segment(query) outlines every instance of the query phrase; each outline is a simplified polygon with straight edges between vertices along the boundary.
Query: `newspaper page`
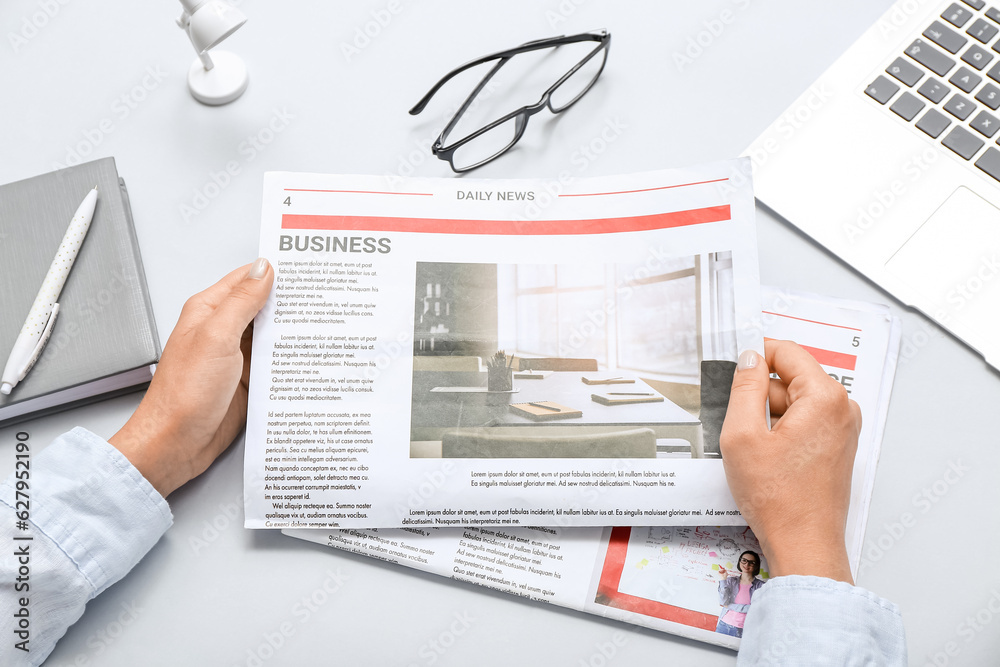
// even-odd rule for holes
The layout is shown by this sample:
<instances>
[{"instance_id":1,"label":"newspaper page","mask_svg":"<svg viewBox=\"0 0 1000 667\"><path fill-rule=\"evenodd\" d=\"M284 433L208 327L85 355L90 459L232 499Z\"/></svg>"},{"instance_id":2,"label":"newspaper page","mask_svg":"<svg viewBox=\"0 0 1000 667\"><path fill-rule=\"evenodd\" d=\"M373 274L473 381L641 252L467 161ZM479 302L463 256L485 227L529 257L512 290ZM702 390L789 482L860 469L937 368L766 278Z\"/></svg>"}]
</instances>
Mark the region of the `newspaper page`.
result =
<instances>
[{"instance_id":1,"label":"newspaper page","mask_svg":"<svg viewBox=\"0 0 1000 667\"><path fill-rule=\"evenodd\" d=\"M602 178L563 180L410 179L390 186L381 177L280 173L265 174L259 251L276 267L275 289L255 323L245 458L246 524L249 528L352 527L683 524L743 522L728 491L718 451L718 437L737 351L764 345L752 322L761 310L753 198L747 167L738 160L698 167Z\"/></svg>"},{"instance_id":2,"label":"newspaper page","mask_svg":"<svg viewBox=\"0 0 1000 667\"><path fill-rule=\"evenodd\" d=\"M716 632L718 621L727 612L720 604L720 589L726 578L737 571L740 557L760 559L758 578L765 582L769 577L768 564L753 533L746 527L706 525L699 526L589 527L477 527L359 530L285 530L287 535L530 598L736 649L740 639ZM847 533L848 554L856 577L861 564L864 531L900 339L899 319L891 317L887 306L846 301L765 288L762 301L764 309L757 323L769 338L793 339L805 346L833 377L842 382L861 407L864 423L859 439Z\"/></svg>"}]
</instances>

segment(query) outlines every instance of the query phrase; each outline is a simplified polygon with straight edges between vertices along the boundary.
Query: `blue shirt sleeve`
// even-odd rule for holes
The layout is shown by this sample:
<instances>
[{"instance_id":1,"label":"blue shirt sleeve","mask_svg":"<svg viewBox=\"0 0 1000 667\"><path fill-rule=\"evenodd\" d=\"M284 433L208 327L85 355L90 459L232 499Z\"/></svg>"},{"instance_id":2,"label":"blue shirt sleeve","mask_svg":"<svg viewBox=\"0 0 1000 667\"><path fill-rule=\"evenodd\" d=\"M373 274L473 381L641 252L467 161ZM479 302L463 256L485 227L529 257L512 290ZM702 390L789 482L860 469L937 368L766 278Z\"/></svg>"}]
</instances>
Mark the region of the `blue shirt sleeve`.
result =
<instances>
[{"instance_id":1,"label":"blue shirt sleeve","mask_svg":"<svg viewBox=\"0 0 1000 667\"><path fill-rule=\"evenodd\" d=\"M738 666L787 664L832 665L843 666L856 665L905 666L907 662L905 634L898 606L864 589L826 578L793 575L773 578L755 594L745 625L737 662Z\"/></svg>"},{"instance_id":2,"label":"blue shirt sleeve","mask_svg":"<svg viewBox=\"0 0 1000 667\"><path fill-rule=\"evenodd\" d=\"M0 617L14 622L13 642L10 632L0 644L0 665L40 665L69 627L80 618L87 602L126 575L172 524L172 515L166 501L115 447L85 429L77 428L59 438L30 460L30 518L26 529L18 528L17 503L16 480L12 474L0 487L0 544L15 545L0 557ZM24 634L18 635L16 630L25 625Z\"/></svg>"}]
</instances>

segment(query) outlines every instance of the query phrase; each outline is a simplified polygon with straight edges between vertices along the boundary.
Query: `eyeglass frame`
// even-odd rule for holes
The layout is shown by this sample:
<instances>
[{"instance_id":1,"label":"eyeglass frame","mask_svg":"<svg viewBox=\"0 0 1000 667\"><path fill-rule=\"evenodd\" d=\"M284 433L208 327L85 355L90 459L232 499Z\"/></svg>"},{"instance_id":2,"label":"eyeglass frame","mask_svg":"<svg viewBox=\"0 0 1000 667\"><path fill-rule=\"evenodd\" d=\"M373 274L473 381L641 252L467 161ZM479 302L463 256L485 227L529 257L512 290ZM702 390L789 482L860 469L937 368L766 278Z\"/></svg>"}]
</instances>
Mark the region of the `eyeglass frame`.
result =
<instances>
[{"instance_id":1,"label":"eyeglass frame","mask_svg":"<svg viewBox=\"0 0 1000 667\"><path fill-rule=\"evenodd\" d=\"M750 564L756 566L760 563L755 559L748 559L745 557L741 557L738 562L741 565L745 563Z\"/></svg>"},{"instance_id":2,"label":"eyeglass frame","mask_svg":"<svg viewBox=\"0 0 1000 667\"><path fill-rule=\"evenodd\" d=\"M498 59L498 63L489 71L466 99L431 147L432 154L448 162L454 172L464 173L485 165L504 154L519 141L526 127L529 118L547 107L556 115L571 107L590 90L599 78L605 66L612 36L606 29L572 35L549 38L531 41L514 48L487 55L469 62L453 70L440 79L420 101L409 112L410 116L421 113L433 96L451 79L470 68ZM449 146L445 146L444 142L473 101L502 66L515 56L523 53L585 41L598 41L598 46L594 49L544 92L540 100L532 105L526 105L490 123ZM503 148L491 156L467 167L456 168L453 158L455 151L478 137L511 120L516 118L514 138ZM604 54L600 69L586 87L569 102L557 109L551 103L551 94L577 72L602 50Z\"/></svg>"}]
</instances>

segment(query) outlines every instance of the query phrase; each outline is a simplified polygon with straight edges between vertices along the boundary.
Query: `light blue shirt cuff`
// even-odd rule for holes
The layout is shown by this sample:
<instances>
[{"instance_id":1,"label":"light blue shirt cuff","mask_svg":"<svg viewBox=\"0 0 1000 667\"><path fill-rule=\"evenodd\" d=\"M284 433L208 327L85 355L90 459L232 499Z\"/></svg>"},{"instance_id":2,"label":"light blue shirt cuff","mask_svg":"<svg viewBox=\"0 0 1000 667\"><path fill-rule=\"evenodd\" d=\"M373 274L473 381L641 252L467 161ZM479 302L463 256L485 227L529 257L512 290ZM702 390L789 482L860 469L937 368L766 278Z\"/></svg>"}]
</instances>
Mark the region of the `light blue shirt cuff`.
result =
<instances>
[{"instance_id":1,"label":"light blue shirt cuff","mask_svg":"<svg viewBox=\"0 0 1000 667\"><path fill-rule=\"evenodd\" d=\"M791 575L772 579L755 593L745 625L738 658L738 665L772 665L777 664L906 666L906 646L904 629L898 606L860 587L820 577Z\"/></svg>"},{"instance_id":2,"label":"light blue shirt cuff","mask_svg":"<svg viewBox=\"0 0 1000 667\"><path fill-rule=\"evenodd\" d=\"M31 522L69 557L92 586L95 596L127 574L155 544L172 523L172 514L165 500L125 457L106 441L83 428L78 427L58 438L31 460ZM12 507L16 506L13 479L8 479L0 488L0 500Z\"/></svg>"}]
</instances>

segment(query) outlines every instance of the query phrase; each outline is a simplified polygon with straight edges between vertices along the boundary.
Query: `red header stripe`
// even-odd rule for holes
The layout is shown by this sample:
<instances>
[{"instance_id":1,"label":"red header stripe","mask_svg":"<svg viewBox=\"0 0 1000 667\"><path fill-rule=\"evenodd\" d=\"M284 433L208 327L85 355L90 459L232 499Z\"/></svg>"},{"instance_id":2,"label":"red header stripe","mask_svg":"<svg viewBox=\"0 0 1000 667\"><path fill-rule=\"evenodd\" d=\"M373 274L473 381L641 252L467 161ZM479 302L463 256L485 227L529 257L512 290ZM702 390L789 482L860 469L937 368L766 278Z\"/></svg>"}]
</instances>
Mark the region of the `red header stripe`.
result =
<instances>
[{"instance_id":1,"label":"red header stripe","mask_svg":"<svg viewBox=\"0 0 1000 667\"><path fill-rule=\"evenodd\" d=\"M730 209L728 205L697 209L632 217L580 220L538 221L510 221L434 219L358 216L343 216L286 214L282 216L282 229L299 230L411 232L447 234L516 235L577 235L643 231L730 220Z\"/></svg>"},{"instance_id":2,"label":"red header stripe","mask_svg":"<svg viewBox=\"0 0 1000 667\"><path fill-rule=\"evenodd\" d=\"M853 371L855 368L858 356L849 354L836 352L824 349L802 346L804 350L810 353L820 364Z\"/></svg>"},{"instance_id":3,"label":"red header stripe","mask_svg":"<svg viewBox=\"0 0 1000 667\"><path fill-rule=\"evenodd\" d=\"M827 326L846 329L861 332L861 329L852 327L813 320L806 319L769 311L761 311L765 314L768 314L795 320Z\"/></svg>"},{"instance_id":4,"label":"red header stripe","mask_svg":"<svg viewBox=\"0 0 1000 667\"><path fill-rule=\"evenodd\" d=\"M801 345L801 347L811 355L820 364L847 370L855 370L857 360L857 356L845 353L841 353L828 350ZM775 339L765 337L765 341L771 340Z\"/></svg>"},{"instance_id":5,"label":"red header stripe","mask_svg":"<svg viewBox=\"0 0 1000 667\"><path fill-rule=\"evenodd\" d=\"M598 196L624 194L629 194L669 189L721 182L728 181L729 177L705 181L649 188L624 191L603 192L591 193L565 194L560 194L559 197L573 197Z\"/></svg>"},{"instance_id":6,"label":"red header stripe","mask_svg":"<svg viewBox=\"0 0 1000 667\"><path fill-rule=\"evenodd\" d=\"M356 194L398 195L415 196L433 196L433 193L405 192L371 191L349 190L335 190L313 189L285 188L284 192L302 192L325 193Z\"/></svg>"}]
</instances>

